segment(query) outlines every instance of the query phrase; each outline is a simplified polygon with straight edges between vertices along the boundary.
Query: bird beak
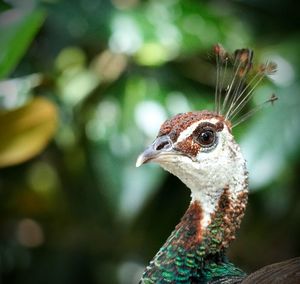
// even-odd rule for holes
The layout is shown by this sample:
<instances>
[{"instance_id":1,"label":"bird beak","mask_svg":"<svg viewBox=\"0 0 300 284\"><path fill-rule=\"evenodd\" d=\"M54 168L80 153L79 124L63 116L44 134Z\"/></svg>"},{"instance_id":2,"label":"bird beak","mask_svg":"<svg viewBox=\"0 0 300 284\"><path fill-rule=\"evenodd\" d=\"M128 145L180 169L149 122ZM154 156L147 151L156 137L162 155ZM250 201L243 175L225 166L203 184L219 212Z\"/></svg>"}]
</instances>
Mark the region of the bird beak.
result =
<instances>
[{"instance_id":1,"label":"bird beak","mask_svg":"<svg viewBox=\"0 0 300 284\"><path fill-rule=\"evenodd\" d=\"M164 135L164 136L157 137L155 141L142 152L137 159L136 163L136 167L138 167L148 162L156 159L161 156L166 154L170 154L174 153L173 146L173 144L171 140L168 135Z\"/></svg>"}]
</instances>

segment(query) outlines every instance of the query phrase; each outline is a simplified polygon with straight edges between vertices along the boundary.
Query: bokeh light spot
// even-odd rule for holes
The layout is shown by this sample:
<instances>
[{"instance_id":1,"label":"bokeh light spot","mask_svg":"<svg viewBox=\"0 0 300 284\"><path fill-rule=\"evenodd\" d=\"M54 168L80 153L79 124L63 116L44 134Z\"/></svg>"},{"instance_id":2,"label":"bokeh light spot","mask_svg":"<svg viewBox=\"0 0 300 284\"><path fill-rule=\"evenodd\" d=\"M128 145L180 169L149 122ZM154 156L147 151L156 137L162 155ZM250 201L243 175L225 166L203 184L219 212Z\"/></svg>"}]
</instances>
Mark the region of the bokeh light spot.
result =
<instances>
[{"instance_id":1,"label":"bokeh light spot","mask_svg":"<svg viewBox=\"0 0 300 284\"><path fill-rule=\"evenodd\" d=\"M167 97L166 105L169 112L173 115L177 114L178 113L182 113L187 112L191 110L191 108L188 101L186 97L183 93L175 91L174 92L170 92Z\"/></svg>"},{"instance_id":2,"label":"bokeh light spot","mask_svg":"<svg viewBox=\"0 0 300 284\"><path fill-rule=\"evenodd\" d=\"M142 37L137 24L133 19L124 15L117 15L112 22L112 34L109 40L109 46L112 51L118 53L132 54L136 52L140 47L142 43Z\"/></svg>"},{"instance_id":3,"label":"bokeh light spot","mask_svg":"<svg viewBox=\"0 0 300 284\"><path fill-rule=\"evenodd\" d=\"M109 50L105 50L105 51L95 58L92 64L92 68L100 77L102 81L108 81L110 82L116 80L124 70L126 68L127 64L127 58L125 55L121 54L117 54L113 53Z\"/></svg>"},{"instance_id":4,"label":"bokeh light spot","mask_svg":"<svg viewBox=\"0 0 300 284\"><path fill-rule=\"evenodd\" d=\"M17 227L17 238L20 244L26 247L32 247L30 248L41 246L44 242L44 234L42 229L40 225L35 221L31 219L22 219L19 223Z\"/></svg>"},{"instance_id":5,"label":"bokeh light spot","mask_svg":"<svg viewBox=\"0 0 300 284\"><path fill-rule=\"evenodd\" d=\"M56 172L53 167L52 168L50 164L43 162L37 162L31 166L28 172L27 176L27 180L31 188L37 192L45 194L49 193L51 191L55 190L59 185L59 179Z\"/></svg>"},{"instance_id":6,"label":"bokeh light spot","mask_svg":"<svg viewBox=\"0 0 300 284\"><path fill-rule=\"evenodd\" d=\"M135 110L135 121L138 126L147 136L151 137L155 137L162 122L165 121L167 116L165 111L163 107L158 103L154 101L146 101L138 104Z\"/></svg>"},{"instance_id":7,"label":"bokeh light spot","mask_svg":"<svg viewBox=\"0 0 300 284\"><path fill-rule=\"evenodd\" d=\"M294 81L295 77L295 72L294 68L290 62L281 56L277 55L271 55L269 58L274 62L277 64L277 71L273 74L270 76L274 82L278 85L283 86L289 86Z\"/></svg>"},{"instance_id":8,"label":"bokeh light spot","mask_svg":"<svg viewBox=\"0 0 300 284\"><path fill-rule=\"evenodd\" d=\"M84 53L80 48L76 47L69 47L62 50L57 57L55 63L56 68L60 71L62 72L69 68L80 67L84 66L86 62L86 57Z\"/></svg>"},{"instance_id":9,"label":"bokeh light spot","mask_svg":"<svg viewBox=\"0 0 300 284\"><path fill-rule=\"evenodd\" d=\"M158 43L154 42L149 42L151 43L146 43L140 48L135 57L140 64L148 66L154 66L159 65L163 63L169 58L167 49L162 45Z\"/></svg>"}]
</instances>

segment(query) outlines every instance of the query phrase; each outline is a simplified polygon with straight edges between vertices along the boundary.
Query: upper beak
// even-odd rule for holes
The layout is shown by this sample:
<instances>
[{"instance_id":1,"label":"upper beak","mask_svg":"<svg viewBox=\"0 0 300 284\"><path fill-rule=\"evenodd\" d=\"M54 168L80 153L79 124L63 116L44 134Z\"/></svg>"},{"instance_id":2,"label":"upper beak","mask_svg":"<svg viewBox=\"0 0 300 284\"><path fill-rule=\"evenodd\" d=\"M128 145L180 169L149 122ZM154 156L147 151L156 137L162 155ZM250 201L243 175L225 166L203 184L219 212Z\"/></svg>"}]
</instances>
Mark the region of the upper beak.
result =
<instances>
[{"instance_id":1,"label":"upper beak","mask_svg":"<svg viewBox=\"0 0 300 284\"><path fill-rule=\"evenodd\" d=\"M150 161L155 159L163 154L172 153L174 153L173 144L171 140L168 135L164 135L164 136L157 137L155 141L142 152L137 159L136 163L136 167L138 167Z\"/></svg>"}]
</instances>

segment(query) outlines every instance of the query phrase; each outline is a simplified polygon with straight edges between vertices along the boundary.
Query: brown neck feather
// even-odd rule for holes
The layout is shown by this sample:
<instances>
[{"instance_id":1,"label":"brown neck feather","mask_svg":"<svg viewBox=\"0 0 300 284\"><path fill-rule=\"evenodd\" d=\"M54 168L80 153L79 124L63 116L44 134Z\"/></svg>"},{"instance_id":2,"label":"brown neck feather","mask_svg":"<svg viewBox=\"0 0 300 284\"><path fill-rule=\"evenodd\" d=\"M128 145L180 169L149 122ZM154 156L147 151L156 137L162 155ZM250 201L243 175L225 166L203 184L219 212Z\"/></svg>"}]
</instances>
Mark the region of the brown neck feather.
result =
<instances>
[{"instance_id":1,"label":"brown neck feather","mask_svg":"<svg viewBox=\"0 0 300 284\"><path fill-rule=\"evenodd\" d=\"M244 215L245 210L248 196L247 191L239 192L236 196L232 196L232 194L229 189L230 188L225 188L219 200L218 205L215 211L211 216L211 222L206 229L204 233L207 240L208 240L210 253L213 253L222 249L228 247L230 242L235 239L235 235L236 231L240 226L241 221Z\"/></svg>"},{"instance_id":2,"label":"brown neck feather","mask_svg":"<svg viewBox=\"0 0 300 284\"><path fill-rule=\"evenodd\" d=\"M230 242L235 239L235 234L240 225L245 209L247 201L247 192L238 193L234 199L227 187L224 191L219 200L218 205L215 211L211 216L211 223L205 228L201 228L201 221L203 217L202 210L200 203L197 201L192 202L179 223L174 230L179 233L172 238L172 244L182 246L187 249L195 248L200 246L205 250L205 254L214 254L228 247Z\"/></svg>"}]
</instances>

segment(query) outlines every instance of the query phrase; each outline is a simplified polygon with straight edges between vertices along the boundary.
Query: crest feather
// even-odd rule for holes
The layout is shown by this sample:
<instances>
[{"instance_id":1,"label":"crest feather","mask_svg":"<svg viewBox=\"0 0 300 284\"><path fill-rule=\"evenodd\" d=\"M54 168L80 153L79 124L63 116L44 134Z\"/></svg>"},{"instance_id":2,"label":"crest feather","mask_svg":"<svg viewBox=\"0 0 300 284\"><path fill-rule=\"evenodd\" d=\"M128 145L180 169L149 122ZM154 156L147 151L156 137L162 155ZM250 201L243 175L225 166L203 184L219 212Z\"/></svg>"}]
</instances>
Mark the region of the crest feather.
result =
<instances>
[{"instance_id":1,"label":"crest feather","mask_svg":"<svg viewBox=\"0 0 300 284\"><path fill-rule=\"evenodd\" d=\"M254 52L249 48L237 49L233 54L229 54L220 44L216 44L213 49L216 59L217 70L216 75L215 102L215 112L219 115L223 115L225 119L231 121L244 109L248 102L252 99L255 89L267 75L275 74L277 66L274 62L267 62L257 67L253 65ZM273 93L268 100L252 109L232 123L233 127L244 121L266 105L272 103L278 99Z\"/></svg>"}]
</instances>

